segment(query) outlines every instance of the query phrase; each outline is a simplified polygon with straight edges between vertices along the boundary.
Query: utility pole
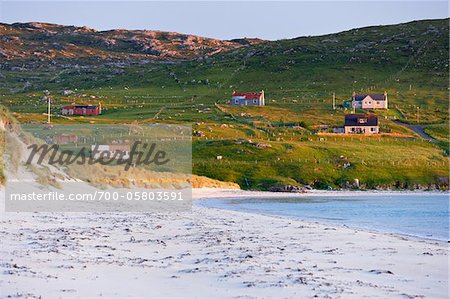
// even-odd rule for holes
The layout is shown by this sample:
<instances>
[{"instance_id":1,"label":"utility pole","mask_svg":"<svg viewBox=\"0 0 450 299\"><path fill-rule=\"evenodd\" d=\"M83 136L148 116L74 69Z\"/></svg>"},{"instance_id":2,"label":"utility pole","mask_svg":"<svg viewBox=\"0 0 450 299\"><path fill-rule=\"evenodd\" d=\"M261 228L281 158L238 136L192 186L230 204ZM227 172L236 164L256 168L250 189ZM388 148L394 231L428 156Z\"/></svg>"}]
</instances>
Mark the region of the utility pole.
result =
<instances>
[{"instance_id":1,"label":"utility pole","mask_svg":"<svg viewBox=\"0 0 450 299\"><path fill-rule=\"evenodd\" d=\"M417 123L420 123L420 116L419 112L419 108L417 105Z\"/></svg>"},{"instance_id":2,"label":"utility pole","mask_svg":"<svg viewBox=\"0 0 450 299\"><path fill-rule=\"evenodd\" d=\"M333 92L333 110L336 110L335 99L335 92Z\"/></svg>"},{"instance_id":3,"label":"utility pole","mask_svg":"<svg viewBox=\"0 0 450 299\"><path fill-rule=\"evenodd\" d=\"M48 109L47 113L48 111L47 115L48 114L47 124L51 124L51 99L49 96L47 100L48 102Z\"/></svg>"}]
</instances>

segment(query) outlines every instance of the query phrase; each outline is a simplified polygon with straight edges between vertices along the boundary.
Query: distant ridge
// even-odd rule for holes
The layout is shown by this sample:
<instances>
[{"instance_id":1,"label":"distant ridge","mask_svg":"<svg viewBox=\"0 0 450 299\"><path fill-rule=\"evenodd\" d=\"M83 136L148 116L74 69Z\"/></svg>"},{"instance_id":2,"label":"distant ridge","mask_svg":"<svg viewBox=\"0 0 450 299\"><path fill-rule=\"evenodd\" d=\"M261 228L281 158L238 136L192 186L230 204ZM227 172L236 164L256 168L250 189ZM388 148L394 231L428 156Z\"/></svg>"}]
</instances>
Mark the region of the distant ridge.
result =
<instances>
[{"instance_id":1,"label":"distant ridge","mask_svg":"<svg viewBox=\"0 0 450 299\"><path fill-rule=\"evenodd\" d=\"M228 40L221 40L193 35L153 30L134 30L118 29L99 31L86 27L82 27L36 22L5 24L0 22L0 61L26 60L43 61L55 59L94 58L104 60L180 60L202 58L222 53L234 52L242 48L249 48L262 49L257 45L264 45L263 49L279 49L297 42L308 40L315 43L319 40L318 45L333 47L341 37L351 35L354 42L360 44L364 40L379 39L372 42L385 44L391 41L401 42L402 36L407 36L411 33L418 34L416 41L427 37L425 35L440 37L448 28L449 18L445 19L421 20L393 25L371 26L353 29L337 33L316 36L300 37L275 41L268 41L256 38L240 38ZM376 30L379 34L374 34Z\"/></svg>"},{"instance_id":2,"label":"distant ridge","mask_svg":"<svg viewBox=\"0 0 450 299\"><path fill-rule=\"evenodd\" d=\"M259 39L244 39L225 41L193 35L180 34L175 32L169 32L150 30L128 30L122 29L99 31L86 27L67 26L47 23L31 22L27 23L16 23L10 24L0 23L0 60L26 59L30 58L39 59L70 58L94 56L105 59L112 58L161 59L187 59L204 56L208 56L242 47L265 42Z\"/></svg>"}]
</instances>

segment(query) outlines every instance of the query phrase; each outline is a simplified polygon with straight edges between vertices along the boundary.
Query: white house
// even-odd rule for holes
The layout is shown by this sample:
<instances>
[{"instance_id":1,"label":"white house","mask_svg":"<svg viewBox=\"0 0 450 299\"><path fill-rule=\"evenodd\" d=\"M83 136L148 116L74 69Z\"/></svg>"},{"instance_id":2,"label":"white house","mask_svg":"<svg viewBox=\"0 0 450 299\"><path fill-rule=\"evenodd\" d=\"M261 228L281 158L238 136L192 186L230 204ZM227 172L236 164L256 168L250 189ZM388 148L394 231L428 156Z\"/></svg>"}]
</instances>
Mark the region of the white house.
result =
<instances>
[{"instance_id":1,"label":"white house","mask_svg":"<svg viewBox=\"0 0 450 299\"><path fill-rule=\"evenodd\" d=\"M262 90L261 92L253 93L238 93L234 92L232 95L232 100L231 104L235 106L264 106L265 104L264 91Z\"/></svg>"},{"instance_id":2,"label":"white house","mask_svg":"<svg viewBox=\"0 0 450 299\"><path fill-rule=\"evenodd\" d=\"M387 92L384 92L384 94L359 94L353 93L352 98L352 108L361 109L388 109L388 97Z\"/></svg>"},{"instance_id":3,"label":"white house","mask_svg":"<svg viewBox=\"0 0 450 299\"><path fill-rule=\"evenodd\" d=\"M344 130L345 134L378 134L379 132L378 117L373 114L364 115L366 114L346 114L345 119Z\"/></svg>"}]
</instances>

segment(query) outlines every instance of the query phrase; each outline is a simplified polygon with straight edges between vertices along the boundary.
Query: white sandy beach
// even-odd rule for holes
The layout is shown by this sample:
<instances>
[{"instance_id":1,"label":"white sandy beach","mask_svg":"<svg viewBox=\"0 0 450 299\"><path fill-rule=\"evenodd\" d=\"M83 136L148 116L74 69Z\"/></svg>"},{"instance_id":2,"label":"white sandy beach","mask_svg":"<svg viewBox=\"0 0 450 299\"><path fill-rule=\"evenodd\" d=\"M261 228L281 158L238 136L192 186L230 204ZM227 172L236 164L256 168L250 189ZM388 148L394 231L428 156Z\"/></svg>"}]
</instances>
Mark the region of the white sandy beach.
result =
<instances>
[{"instance_id":1,"label":"white sandy beach","mask_svg":"<svg viewBox=\"0 0 450 299\"><path fill-rule=\"evenodd\" d=\"M448 243L421 240L390 234L376 233L337 226L193 206L192 212L138 214L50 213L2 213L0 223L0 298L65 298L69 297L142 298L400 298L448 298ZM205 189L194 191L194 198L258 196L269 196L269 193L226 190ZM294 196L290 194L283 195L277 192L276 196Z\"/></svg>"}]
</instances>

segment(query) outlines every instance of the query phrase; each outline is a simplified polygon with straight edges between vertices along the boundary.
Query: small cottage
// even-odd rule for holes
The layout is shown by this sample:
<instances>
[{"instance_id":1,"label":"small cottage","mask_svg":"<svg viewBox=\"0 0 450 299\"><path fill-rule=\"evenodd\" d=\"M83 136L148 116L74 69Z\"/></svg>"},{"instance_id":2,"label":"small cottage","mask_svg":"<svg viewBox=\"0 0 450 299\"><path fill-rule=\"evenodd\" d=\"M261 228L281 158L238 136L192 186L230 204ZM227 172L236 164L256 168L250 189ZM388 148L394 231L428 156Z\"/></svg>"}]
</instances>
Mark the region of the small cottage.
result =
<instances>
[{"instance_id":1,"label":"small cottage","mask_svg":"<svg viewBox=\"0 0 450 299\"><path fill-rule=\"evenodd\" d=\"M231 102L233 106L264 106L265 104L264 91L262 90L261 92L253 93L238 93L234 92L232 95L232 102Z\"/></svg>"},{"instance_id":2,"label":"small cottage","mask_svg":"<svg viewBox=\"0 0 450 299\"><path fill-rule=\"evenodd\" d=\"M131 149L129 144L115 144L99 145L95 144L97 145L91 145L91 156L96 159L100 158L105 160L121 158L119 159L127 159L130 157L130 153Z\"/></svg>"},{"instance_id":3,"label":"small cottage","mask_svg":"<svg viewBox=\"0 0 450 299\"><path fill-rule=\"evenodd\" d=\"M359 109L388 109L388 99L387 92L384 92L384 94L359 94L353 93L351 101L352 104L352 108Z\"/></svg>"},{"instance_id":4,"label":"small cottage","mask_svg":"<svg viewBox=\"0 0 450 299\"><path fill-rule=\"evenodd\" d=\"M62 115L97 115L101 114L101 107L99 106L87 105L79 106L75 105L71 105L69 106L63 106L61 112Z\"/></svg>"},{"instance_id":5,"label":"small cottage","mask_svg":"<svg viewBox=\"0 0 450 299\"><path fill-rule=\"evenodd\" d=\"M345 134L378 134L379 132L378 117L373 114L346 114L345 119L344 130Z\"/></svg>"},{"instance_id":6,"label":"small cottage","mask_svg":"<svg viewBox=\"0 0 450 299\"><path fill-rule=\"evenodd\" d=\"M60 134L62 135L57 135L52 137L50 141L52 142L50 143L61 144L78 143L78 136L73 134Z\"/></svg>"}]
</instances>

